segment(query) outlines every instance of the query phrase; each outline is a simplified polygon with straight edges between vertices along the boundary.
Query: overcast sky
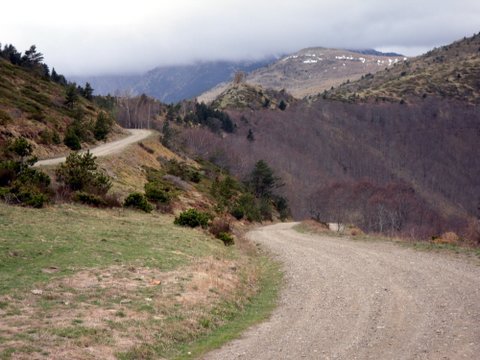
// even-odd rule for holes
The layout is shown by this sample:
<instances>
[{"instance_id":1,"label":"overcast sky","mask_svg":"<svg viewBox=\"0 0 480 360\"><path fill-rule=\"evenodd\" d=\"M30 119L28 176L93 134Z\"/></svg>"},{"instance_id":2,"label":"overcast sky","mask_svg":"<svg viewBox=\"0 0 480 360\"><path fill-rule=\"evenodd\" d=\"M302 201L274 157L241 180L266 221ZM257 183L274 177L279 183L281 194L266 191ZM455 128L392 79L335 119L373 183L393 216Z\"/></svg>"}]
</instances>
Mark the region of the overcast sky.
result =
<instances>
[{"instance_id":1,"label":"overcast sky","mask_svg":"<svg viewBox=\"0 0 480 360\"><path fill-rule=\"evenodd\" d=\"M119 0L115 1L93 0L70 1L62 0L24 0L20 1L1 1L0 40L1 44L12 43L22 52L34 43L44 55L47 63L66 75L85 75L142 72L159 65L186 63L203 60L257 59L269 55L283 54L314 46L345 48L369 48L400 52L410 56L419 54L433 47L445 44L480 31L480 0L302 0Z\"/></svg>"}]
</instances>

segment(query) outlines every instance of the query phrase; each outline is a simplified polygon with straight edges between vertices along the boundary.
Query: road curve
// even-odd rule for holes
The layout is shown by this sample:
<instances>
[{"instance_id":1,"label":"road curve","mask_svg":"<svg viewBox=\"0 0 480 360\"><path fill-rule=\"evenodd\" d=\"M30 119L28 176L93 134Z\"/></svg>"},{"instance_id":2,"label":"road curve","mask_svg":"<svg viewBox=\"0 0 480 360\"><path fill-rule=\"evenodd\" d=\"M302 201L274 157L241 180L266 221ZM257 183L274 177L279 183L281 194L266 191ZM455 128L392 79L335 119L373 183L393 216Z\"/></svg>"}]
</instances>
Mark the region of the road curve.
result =
<instances>
[{"instance_id":1,"label":"road curve","mask_svg":"<svg viewBox=\"0 0 480 360\"><path fill-rule=\"evenodd\" d=\"M115 141L106 143L98 146L89 150L92 154L98 157L104 156L119 152L129 145L140 141L146 138L152 134L152 130L142 129L126 129L130 134L130 135L122 139ZM65 161L67 157L60 157L56 158L48 159L37 161L34 166L43 166L56 165L61 163Z\"/></svg>"},{"instance_id":2,"label":"road curve","mask_svg":"<svg viewBox=\"0 0 480 360\"><path fill-rule=\"evenodd\" d=\"M248 233L249 238L271 250L284 264L286 282L279 303L270 320L247 331L242 337L207 355L203 359L253 359L257 360L270 359L480 359L480 267L472 260L457 258L451 255L416 251L387 243L358 241L325 236L301 234L292 229L293 223L265 227Z\"/></svg>"}]
</instances>

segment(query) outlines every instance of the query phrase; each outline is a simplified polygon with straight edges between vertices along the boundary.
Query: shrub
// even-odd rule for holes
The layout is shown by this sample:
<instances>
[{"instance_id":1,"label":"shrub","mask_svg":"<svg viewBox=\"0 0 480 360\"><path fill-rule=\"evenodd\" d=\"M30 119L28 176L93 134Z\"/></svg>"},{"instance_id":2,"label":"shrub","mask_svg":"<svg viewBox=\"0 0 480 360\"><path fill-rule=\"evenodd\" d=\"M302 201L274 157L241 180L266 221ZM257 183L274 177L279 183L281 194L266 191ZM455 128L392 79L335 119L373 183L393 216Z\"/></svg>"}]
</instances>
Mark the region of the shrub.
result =
<instances>
[{"instance_id":1,"label":"shrub","mask_svg":"<svg viewBox=\"0 0 480 360\"><path fill-rule=\"evenodd\" d=\"M81 149L81 146L80 139L73 128L68 128L65 135L64 140L64 144L72 150L76 151Z\"/></svg>"},{"instance_id":2,"label":"shrub","mask_svg":"<svg viewBox=\"0 0 480 360\"><path fill-rule=\"evenodd\" d=\"M142 210L148 213L152 211L153 209L152 205L148 202L147 198L142 194L137 192L135 192L128 195L124 202L124 207L134 208L137 209Z\"/></svg>"},{"instance_id":3,"label":"shrub","mask_svg":"<svg viewBox=\"0 0 480 360\"><path fill-rule=\"evenodd\" d=\"M170 159L166 164L166 171L168 174L176 176L180 178L185 181L191 181L197 183L201 181L201 176L199 172L195 169L183 162L176 161L175 159Z\"/></svg>"},{"instance_id":4,"label":"shrub","mask_svg":"<svg viewBox=\"0 0 480 360\"><path fill-rule=\"evenodd\" d=\"M460 240L458 235L456 233L452 232L447 232L441 235L441 236L434 239L433 242L437 244L443 244L454 245L458 244L459 240Z\"/></svg>"},{"instance_id":5,"label":"shrub","mask_svg":"<svg viewBox=\"0 0 480 360\"><path fill-rule=\"evenodd\" d=\"M45 205L44 204L48 202L48 198L46 194L30 189L27 188L18 194L18 198L24 205L33 207L34 208L41 208Z\"/></svg>"},{"instance_id":6,"label":"shrub","mask_svg":"<svg viewBox=\"0 0 480 360\"><path fill-rule=\"evenodd\" d=\"M107 205L105 200L99 196L97 195L87 193L83 192L78 192L74 194L73 199L74 201L93 206L98 207L104 207Z\"/></svg>"},{"instance_id":7,"label":"shrub","mask_svg":"<svg viewBox=\"0 0 480 360\"><path fill-rule=\"evenodd\" d=\"M144 186L145 191L145 195L150 201L158 203L167 204L171 201L172 197L172 190L171 188L160 183L154 182L149 182Z\"/></svg>"},{"instance_id":8,"label":"shrub","mask_svg":"<svg viewBox=\"0 0 480 360\"><path fill-rule=\"evenodd\" d=\"M227 219L223 218L215 218L210 225L209 230L210 233L217 237L222 233L229 233L231 232L231 228L230 223Z\"/></svg>"},{"instance_id":9,"label":"shrub","mask_svg":"<svg viewBox=\"0 0 480 360\"><path fill-rule=\"evenodd\" d=\"M56 177L59 182L64 184L72 191L80 191L99 195L103 195L107 193L111 186L111 182L108 176L101 171L98 170L98 166L95 162L96 156L95 158L88 150L85 154L73 153L69 155L64 163L60 165L56 172Z\"/></svg>"},{"instance_id":10,"label":"shrub","mask_svg":"<svg viewBox=\"0 0 480 360\"><path fill-rule=\"evenodd\" d=\"M261 221L262 217L259 209L257 205L255 197L251 193L246 193L241 195L238 199L236 204L235 204L231 213L237 218L237 215L240 215L243 211L243 217L246 217L250 221Z\"/></svg>"},{"instance_id":11,"label":"shrub","mask_svg":"<svg viewBox=\"0 0 480 360\"><path fill-rule=\"evenodd\" d=\"M235 217L237 220L241 220L245 215L243 208L240 206L236 205L231 211L231 215Z\"/></svg>"},{"instance_id":12,"label":"shrub","mask_svg":"<svg viewBox=\"0 0 480 360\"><path fill-rule=\"evenodd\" d=\"M234 239L232 235L228 233L224 232L222 232L216 237L221 240L222 240L225 246L229 246L234 244Z\"/></svg>"},{"instance_id":13,"label":"shrub","mask_svg":"<svg viewBox=\"0 0 480 360\"><path fill-rule=\"evenodd\" d=\"M206 228L211 217L208 213L202 212L192 208L183 212L174 220L174 224L182 226L188 226L194 228L200 226Z\"/></svg>"},{"instance_id":14,"label":"shrub","mask_svg":"<svg viewBox=\"0 0 480 360\"><path fill-rule=\"evenodd\" d=\"M261 215L262 220L272 220L272 205L270 199L264 198L263 197L260 201L259 211Z\"/></svg>"},{"instance_id":15,"label":"shrub","mask_svg":"<svg viewBox=\"0 0 480 360\"><path fill-rule=\"evenodd\" d=\"M13 120L10 115L10 114L6 112L1 109L0 110L0 125L5 125L10 122L14 121Z\"/></svg>"},{"instance_id":16,"label":"shrub","mask_svg":"<svg viewBox=\"0 0 480 360\"><path fill-rule=\"evenodd\" d=\"M93 130L95 139L98 140L105 140L111 129L113 125L113 121L105 112L101 111L98 115Z\"/></svg>"}]
</instances>

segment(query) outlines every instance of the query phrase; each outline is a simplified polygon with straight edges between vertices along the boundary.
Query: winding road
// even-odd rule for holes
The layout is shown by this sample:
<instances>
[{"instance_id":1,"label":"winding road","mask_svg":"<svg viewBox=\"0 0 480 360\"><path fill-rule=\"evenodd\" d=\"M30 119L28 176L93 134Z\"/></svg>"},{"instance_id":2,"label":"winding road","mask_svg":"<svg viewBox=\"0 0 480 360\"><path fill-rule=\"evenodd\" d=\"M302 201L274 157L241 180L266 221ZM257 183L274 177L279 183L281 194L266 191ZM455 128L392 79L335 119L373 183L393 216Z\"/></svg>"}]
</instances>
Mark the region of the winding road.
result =
<instances>
[{"instance_id":1,"label":"winding road","mask_svg":"<svg viewBox=\"0 0 480 360\"><path fill-rule=\"evenodd\" d=\"M98 146L89 150L93 155L99 157L108 155L119 152L129 145L143 140L148 137L152 134L152 130L140 129L126 129L130 134L130 135L122 139L115 141L106 143ZM42 166L57 165L64 162L66 159L66 157L57 157L59 158L54 158L37 161L34 166Z\"/></svg>"},{"instance_id":2,"label":"winding road","mask_svg":"<svg viewBox=\"0 0 480 360\"><path fill-rule=\"evenodd\" d=\"M205 356L208 360L246 359L250 360L281 359L480 359L480 268L478 259L468 259L444 253L422 252L385 242L365 242L336 237L302 234L292 229L295 222L264 227L249 233L248 238L272 251L284 265L286 283L281 295L278 307L268 321L250 329L242 337Z\"/></svg>"}]
</instances>

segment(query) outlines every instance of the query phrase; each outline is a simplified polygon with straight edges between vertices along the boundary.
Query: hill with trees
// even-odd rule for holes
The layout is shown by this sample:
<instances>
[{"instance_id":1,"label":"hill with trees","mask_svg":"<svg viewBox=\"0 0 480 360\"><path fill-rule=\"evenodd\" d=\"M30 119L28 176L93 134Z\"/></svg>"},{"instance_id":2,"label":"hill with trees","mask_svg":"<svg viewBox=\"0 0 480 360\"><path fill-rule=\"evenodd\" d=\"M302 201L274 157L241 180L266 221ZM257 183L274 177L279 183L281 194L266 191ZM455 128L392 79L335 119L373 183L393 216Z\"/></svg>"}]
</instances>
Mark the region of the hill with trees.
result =
<instances>
[{"instance_id":1,"label":"hill with trees","mask_svg":"<svg viewBox=\"0 0 480 360\"><path fill-rule=\"evenodd\" d=\"M236 124L236 132L220 137L200 128L188 129L183 132L183 142L192 153L205 156L242 177L258 159L265 159L286 182L281 192L289 199L295 219L320 214L323 221L335 221L341 208L343 220L354 219L368 230L387 230L392 233L416 234L423 237L435 236L448 228L458 231L467 230L469 220L478 216L480 185L480 110L477 104L479 61L476 35L378 73L372 80L364 79L343 86L327 94L291 104L283 111L277 108L228 106L224 108ZM343 90L364 86L362 95L381 91L390 95L376 101L367 96L364 100L351 101L339 95ZM431 73L431 85L427 97L418 86L419 78ZM398 72L402 86L397 88L394 80L376 84L375 80ZM460 76L455 76L456 85L452 87L451 75L453 71ZM400 76L406 67L411 69L411 75ZM433 61L443 53L444 62ZM315 204L329 204L329 206L315 209ZM222 96L215 104L222 104ZM401 93L405 101L397 98Z\"/></svg>"},{"instance_id":2,"label":"hill with trees","mask_svg":"<svg viewBox=\"0 0 480 360\"><path fill-rule=\"evenodd\" d=\"M22 137L26 138L33 145L33 154L44 157L74 149L79 150L83 144L94 143L100 140L104 140L111 131L119 133L119 128L115 126L114 120L109 112L104 110L93 101L93 89L88 82L83 86L68 82L64 76L56 72L54 68L50 69L47 64L43 63L43 55L33 46L24 53L18 52L13 45L5 45L0 52L0 147L4 148L11 139Z\"/></svg>"}]
</instances>

